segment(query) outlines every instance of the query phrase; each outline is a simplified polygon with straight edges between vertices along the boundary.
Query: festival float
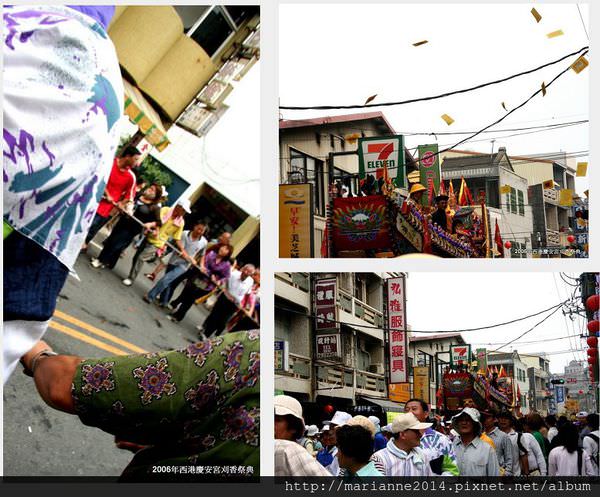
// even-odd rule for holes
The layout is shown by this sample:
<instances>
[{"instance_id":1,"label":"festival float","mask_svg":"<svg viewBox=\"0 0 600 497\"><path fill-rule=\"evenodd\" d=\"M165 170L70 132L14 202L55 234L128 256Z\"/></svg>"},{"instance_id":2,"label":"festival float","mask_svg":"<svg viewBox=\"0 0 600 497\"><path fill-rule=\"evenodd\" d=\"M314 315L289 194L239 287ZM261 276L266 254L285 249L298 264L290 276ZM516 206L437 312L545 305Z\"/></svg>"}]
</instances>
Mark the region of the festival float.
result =
<instances>
[{"instance_id":1,"label":"festival float","mask_svg":"<svg viewBox=\"0 0 600 497\"><path fill-rule=\"evenodd\" d=\"M384 186L379 194L365 195L345 198L337 195L334 187L330 196L331 200L327 215L327 235L324 242L328 245L323 252L330 257L396 257L412 254L427 254L433 256L448 258L475 258L490 257L490 240L489 217L484 197L475 202L470 198L469 204L457 205L450 192L448 215L450 219L461 219L462 228L452 233L445 228L431 221L431 212L436 208L411 201L409 197L402 195L398 189L388 188Z\"/></svg>"},{"instance_id":2,"label":"festival float","mask_svg":"<svg viewBox=\"0 0 600 497\"><path fill-rule=\"evenodd\" d=\"M520 407L520 394L518 386L516 392L512 379L506 373L503 367L497 368L493 366L487 368L486 372L480 371L473 373L465 369L447 369L442 376L442 383L438 392L438 405L442 406L441 410L445 416L451 416L459 412L465 407L474 407L481 411L492 409L499 411L514 411Z\"/></svg>"}]
</instances>

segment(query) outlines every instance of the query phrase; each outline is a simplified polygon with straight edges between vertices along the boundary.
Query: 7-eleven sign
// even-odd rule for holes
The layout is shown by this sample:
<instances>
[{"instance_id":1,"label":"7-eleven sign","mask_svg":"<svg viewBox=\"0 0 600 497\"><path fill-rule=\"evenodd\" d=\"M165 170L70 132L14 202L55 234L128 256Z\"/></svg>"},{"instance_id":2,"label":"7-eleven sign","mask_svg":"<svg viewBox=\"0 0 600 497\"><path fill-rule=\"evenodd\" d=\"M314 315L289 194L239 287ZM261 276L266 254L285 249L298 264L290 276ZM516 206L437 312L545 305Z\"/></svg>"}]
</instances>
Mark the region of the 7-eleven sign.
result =
<instances>
[{"instance_id":1,"label":"7-eleven sign","mask_svg":"<svg viewBox=\"0 0 600 497\"><path fill-rule=\"evenodd\" d=\"M362 180L369 174L374 175L376 179L383 178L390 178L396 187L406 187L405 173L404 150L404 141L402 135L388 137L371 137L359 139L358 149L359 159L359 175Z\"/></svg>"},{"instance_id":2,"label":"7-eleven sign","mask_svg":"<svg viewBox=\"0 0 600 497\"><path fill-rule=\"evenodd\" d=\"M470 363L471 349L470 345L453 345L450 352L452 365L467 365Z\"/></svg>"}]
</instances>

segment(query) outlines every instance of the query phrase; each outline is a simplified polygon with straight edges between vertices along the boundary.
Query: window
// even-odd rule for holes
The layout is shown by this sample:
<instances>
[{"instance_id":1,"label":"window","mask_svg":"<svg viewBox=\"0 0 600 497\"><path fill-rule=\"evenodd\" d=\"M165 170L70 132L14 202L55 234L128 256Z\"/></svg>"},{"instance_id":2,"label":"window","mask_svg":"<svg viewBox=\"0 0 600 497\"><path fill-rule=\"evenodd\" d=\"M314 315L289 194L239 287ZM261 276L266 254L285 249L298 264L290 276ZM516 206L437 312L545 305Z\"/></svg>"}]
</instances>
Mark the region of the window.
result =
<instances>
[{"instance_id":1,"label":"window","mask_svg":"<svg viewBox=\"0 0 600 497\"><path fill-rule=\"evenodd\" d=\"M516 214L517 212L517 199L516 192L515 188L511 187L511 190L509 196L510 200L509 201L509 211L512 213Z\"/></svg>"},{"instance_id":2,"label":"window","mask_svg":"<svg viewBox=\"0 0 600 497\"><path fill-rule=\"evenodd\" d=\"M326 198L326 193L324 189L324 166L323 161L315 159L309 156L290 148L290 164L292 173L300 173L302 180L313 185L313 203L314 213L321 216L325 216Z\"/></svg>"},{"instance_id":3,"label":"window","mask_svg":"<svg viewBox=\"0 0 600 497\"><path fill-rule=\"evenodd\" d=\"M524 199L524 195L523 191L519 190L517 190L518 207L518 211L519 215L524 216L525 214Z\"/></svg>"},{"instance_id":4,"label":"window","mask_svg":"<svg viewBox=\"0 0 600 497\"><path fill-rule=\"evenodd\" d=\"M356 176L349 173L341 169L334 167L333 170L333 179L334 183L340 182L349 189L351 194L357 195L360 190L359 185L359 180Z\"/></svg>"},{"instance_id":5,"label":"window","mask_svg":"<svg viewBox=\"0 0 600 497\"><path fill-rule=\"evenodd\" d=\"M259 13L259 6L241 5L239 6L215 6L193 26L185 33L189 36L205 50L210 57L213 57L225 44L241 25L255 15Z\"/></svg>"}]
</instances>

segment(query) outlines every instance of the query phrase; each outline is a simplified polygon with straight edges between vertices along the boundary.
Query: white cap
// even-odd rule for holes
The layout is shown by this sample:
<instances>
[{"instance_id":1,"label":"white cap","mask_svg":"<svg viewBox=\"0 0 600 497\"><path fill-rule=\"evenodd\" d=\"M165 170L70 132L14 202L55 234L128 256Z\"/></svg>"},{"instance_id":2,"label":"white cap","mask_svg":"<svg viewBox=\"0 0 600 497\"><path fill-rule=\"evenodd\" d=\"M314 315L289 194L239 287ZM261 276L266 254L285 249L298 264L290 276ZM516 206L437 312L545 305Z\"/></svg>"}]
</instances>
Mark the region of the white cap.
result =
<instances>
[{"instance_id":1,"label":"white cap","mask_svg":"<svg viewBox=\"0 0 600 497\"><path fill-rule=\"evenodd\" d=\"M378 417L374 416L369 416L368 418L375 426L377 429L380 425L380 421Z\"/></svg>"},{"instance_id":2,"label":"white cap","mask_svg":"<svg viewBox=\"0 0 600 497\"><path fill-rule=\"evenodd\" d=\"M348 422L352 417L351 415L345 412L341 411L336 411L333 417L330 421L326 421L326 423L332 424L338 426L342 426Z\"/></svg>"},{"instance_id":3,"label":"white cap","mask_svg":"<svg viewBox=\"0 0 600 497\"><path fill-rule=\"evenodd\" d=\"M576 414L576 417L587 417L588 415L589 414L585 411L581 411Z\"/></svg>"},{"instance_id":4,"label":"white cap","mask_svg":"<svg viewBox=\"0 0 600 497\"><path fill-rule=\"evenodd\" d=\"M324 424L322 429L321 432L325 432L330 430L330 426L327 422L326 424Z\"/></svg>"},{"instance_id":5,"label":"white cap","mask_svg":"<svg viewBox=\"0 0 600 497\"><path fill-rule=\"evenodd\" d=\"M275 415L283 416L288 415L294 416L304 422L302 415L302 407L299 401L294 398L290 396L284 395L276 395L274 398L274 403Z\"/></svg>"},{"instance_id":6,"label":"white cap","mask_svg":"<svg viewBox=\"0 0 600 497\"><path fill-rule=\"evenodd\" d=\"M176 205L178 205L184 209L187 213L191 213L191 208L190 201L187 199L179 199Z\"/></svg>"},{"instance_id":7,"label":"white cap","mask_svg":"<svg viewBox=\"0 0 600 497\"><path fill-rule=\"evenodd\" d=\"M413 413L402 413L395 417L392 423L392 433L396 433L403 432L407 430L414 429L419 430L428 428L432 426L432 423L421 423L416 417Z\"/></svg>"},{"instance_id":8,"label":"white cap","mask_svg":"<svg viewBox=\"0 0 600 497\"><path fill-rule=\"evenodd\" d=\"M307 428L307 436L315 436L318 432L318 427L315 425L309 425Z\"/></svg>"},{"instance_id":9,"label":"white cap","mask_svg":"<svg viewBox=\"0 0 600 497\"><path fill-rule=\"evenodd\" d=\"M377 432L376 426L374 424L370 419L366 417L361 415L357 415L349 420L345 425L352 426L360 426L368 430L373 438Z\"/></svg>"},{"instance_id":10,"label":"white cap","mask_svg":"<svg viewBox=\"0 0 600 497\"><path fill-rule=\"evenodd\" d=\"M392 425L391 423L386 425L381 428L381 431L384 432L392 433Z\"/></svg>"}]
</instances>

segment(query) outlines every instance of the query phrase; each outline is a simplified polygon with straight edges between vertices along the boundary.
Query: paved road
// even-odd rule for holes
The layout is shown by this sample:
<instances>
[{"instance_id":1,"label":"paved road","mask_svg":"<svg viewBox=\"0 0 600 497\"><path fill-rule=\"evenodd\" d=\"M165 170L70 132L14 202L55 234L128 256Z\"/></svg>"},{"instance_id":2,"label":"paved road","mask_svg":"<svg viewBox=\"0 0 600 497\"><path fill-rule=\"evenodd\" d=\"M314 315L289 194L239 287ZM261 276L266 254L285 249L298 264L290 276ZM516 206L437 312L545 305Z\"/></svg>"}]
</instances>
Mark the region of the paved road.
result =
<instances>
[{"instance_id":1,"label":"paved road","mask_svg":"<svg viewBox=\"0 0 600 497\"><path fill-rule=\"evenodd\" d=\"M151 287L151 282L143 276L143 270L132 287L126 287L120 282L128 271L133 252L130 248L114 270L94 269L89 266L89 256L81 255L75 267L81 281L69 276L58 301L57 311L45 339L58 352L87 357L103 357L145 351L163 350L181 347L197 340L196 325L202 322L208 312L201 306L194 306L180 324L169 322L164 311L153 305L145 303L140 297ZM115 448L112 436L95 428L83 426L77 417L53 410L40 399L30 377L23 375L19 366L4 388L4 475L59 476L118 476L132 457L131 453ZM91 247L91 253L96 254L99 247Z\"/></svg>"}]
</instances>

